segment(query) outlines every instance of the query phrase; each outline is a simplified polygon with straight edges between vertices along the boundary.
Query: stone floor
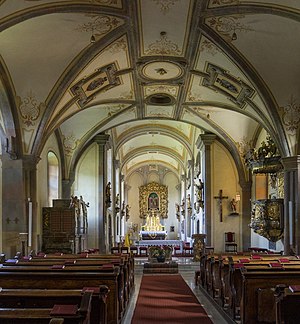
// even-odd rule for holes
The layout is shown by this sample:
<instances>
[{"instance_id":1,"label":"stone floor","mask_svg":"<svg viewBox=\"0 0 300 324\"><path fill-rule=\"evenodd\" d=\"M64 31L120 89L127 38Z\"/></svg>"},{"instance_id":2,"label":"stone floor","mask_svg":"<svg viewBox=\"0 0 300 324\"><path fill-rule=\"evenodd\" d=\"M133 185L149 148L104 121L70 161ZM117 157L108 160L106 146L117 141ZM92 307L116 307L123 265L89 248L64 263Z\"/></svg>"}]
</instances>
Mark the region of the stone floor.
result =
<instances>
[{"instance_id":1,"label":"stone floor","mask_svg":"<svg viewBox=\"0 0 300 324\"><path fill-rule=\"evenodd\" d=\"M220 310L214 304L199 287L195 285L194 279L195 271L199 269L199 262L193 262L192 258L186 257L174 258L173 256L173 261L177 261L178 265L179 272L190 287L210 317L213 323L217 324L230 323L235 323L229 318ZM129 306L123 320L121 324L130 324L133 314L139 291L141 280L143 273L143 267L144 263L148 261L146 258L135 258L135 288L130 301Z\"/></svg>"}]
</instances>

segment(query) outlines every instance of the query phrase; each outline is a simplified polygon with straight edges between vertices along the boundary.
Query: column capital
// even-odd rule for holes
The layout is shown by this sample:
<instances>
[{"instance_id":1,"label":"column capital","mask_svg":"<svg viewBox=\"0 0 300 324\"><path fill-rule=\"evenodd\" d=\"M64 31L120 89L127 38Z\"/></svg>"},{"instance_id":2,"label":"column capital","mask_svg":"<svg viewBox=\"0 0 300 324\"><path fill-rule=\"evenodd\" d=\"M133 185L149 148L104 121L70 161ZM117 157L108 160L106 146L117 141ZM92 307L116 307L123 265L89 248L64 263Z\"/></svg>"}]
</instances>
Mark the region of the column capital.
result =
<instances>
[{"instance_id":1,"label":"column capital","mask_svg":"<svg viewBox=\"0 0 300 324\"><path fill-rule=\"evenodd\" d=\"M205 145L209 145L213 144L217 137L217 135L209 133L207 134L201 134L198 136L202 139L201 140L204 144ZM199 137L198 139L196 144L198 143Z\"/></svg>"},{"instance_id":2,"label":"column capital","mask_svg":"<svg viewBox=\"0 0 300 324\"><path fill-rule=\"evenodd\" d=\"M106 144L110 137L108 134L100 134L96 135L93 139L95 143L96 142L99 145L104 145L102 146L106 145Z\"/></svg>"},{"instance_id":3,"label":"column capital","mask_svg":"<svg viewBox=\"0 0 300 324\"><path fill-rule=\"evenodd\" d=\"M31 170L36 169L36 167L38 163L41 159L39 156L33 155L25 155L22 157L23 165L24 169Z\"/></svg>"},{"instance_id":4,"label":"column capital","mask_svg":"<svg viewBox=\"0 0 300 324\"><path fill-rule=\"evenodd\" d=\"M300 170L300 155L295 155L297 156L285 157L281 158L281 161L284 167L284 171L295 171Z\"/></svg>"}]
</instances>

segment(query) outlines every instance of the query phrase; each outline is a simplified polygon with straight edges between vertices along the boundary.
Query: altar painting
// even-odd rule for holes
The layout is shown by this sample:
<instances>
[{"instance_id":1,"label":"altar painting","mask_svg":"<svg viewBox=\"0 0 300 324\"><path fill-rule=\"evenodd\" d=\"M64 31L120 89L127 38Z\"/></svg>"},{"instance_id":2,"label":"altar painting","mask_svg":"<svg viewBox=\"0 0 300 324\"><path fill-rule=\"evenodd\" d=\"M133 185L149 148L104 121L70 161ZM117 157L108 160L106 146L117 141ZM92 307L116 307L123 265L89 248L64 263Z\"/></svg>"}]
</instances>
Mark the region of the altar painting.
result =
<instances>
[{"instance_id":1,"label":"altar painting","mask_svg":"<svg viewBox=\"0 0 300 324\"><path fill-rule=\"evenodd\" d=\"M157 215L158 213L161 218L168 218L168 190L167 186L161 185L157 183L153 182L143 186L139 187L139 198L140 218L145 219L149 216L149 212L155 210Z\"/></svg>"}]
</instances>

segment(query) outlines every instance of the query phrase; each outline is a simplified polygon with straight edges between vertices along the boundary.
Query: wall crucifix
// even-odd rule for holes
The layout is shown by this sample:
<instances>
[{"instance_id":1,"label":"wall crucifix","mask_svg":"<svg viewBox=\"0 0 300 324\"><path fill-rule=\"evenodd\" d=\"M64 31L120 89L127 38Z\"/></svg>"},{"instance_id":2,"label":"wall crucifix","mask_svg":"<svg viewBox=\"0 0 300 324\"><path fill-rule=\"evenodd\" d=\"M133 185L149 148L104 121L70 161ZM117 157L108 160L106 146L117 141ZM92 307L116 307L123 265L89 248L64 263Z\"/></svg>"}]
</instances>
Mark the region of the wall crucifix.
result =
<instances>
[{"instance_id":1,"label":"wall crucifix","mask_svg":"<svg viewBox=\"0 0 300 324\"><path fill-rule=\"evenodd\" d=\"M220 222L223 222L223 218L222 205L222 200L224 199L228 199L228 196L223 196L222 190L223 189L219 190L219 195L214 197L216 199L218 199L219 207Z\"/></svg>"}]
</instances>

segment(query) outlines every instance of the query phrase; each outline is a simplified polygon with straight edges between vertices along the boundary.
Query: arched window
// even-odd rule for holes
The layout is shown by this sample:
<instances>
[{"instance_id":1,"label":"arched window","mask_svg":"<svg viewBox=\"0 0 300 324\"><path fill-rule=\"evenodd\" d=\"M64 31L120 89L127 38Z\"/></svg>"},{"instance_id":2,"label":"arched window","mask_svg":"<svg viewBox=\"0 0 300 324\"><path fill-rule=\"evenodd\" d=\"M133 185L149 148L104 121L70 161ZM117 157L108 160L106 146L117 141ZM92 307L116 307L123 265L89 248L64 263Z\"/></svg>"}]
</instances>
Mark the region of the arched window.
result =
<instances>
[{"instance_id":1,"label":"arched window","mask_svg":"<svg viewBox=\"0 0 300 324\"><path fill-rule=\"evenodd\" d=\"M48 160L48 200L49 206L52 206L52 201L53 199L57 199L59 195L59 165L57 157L54 153L50 151L47 158Z\"/></svg>"}]
</instances>

